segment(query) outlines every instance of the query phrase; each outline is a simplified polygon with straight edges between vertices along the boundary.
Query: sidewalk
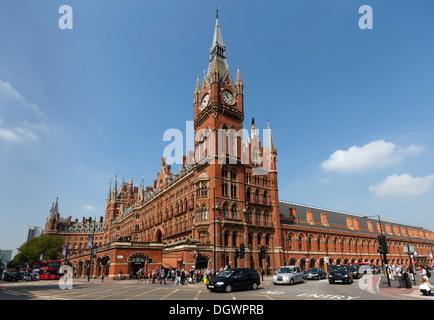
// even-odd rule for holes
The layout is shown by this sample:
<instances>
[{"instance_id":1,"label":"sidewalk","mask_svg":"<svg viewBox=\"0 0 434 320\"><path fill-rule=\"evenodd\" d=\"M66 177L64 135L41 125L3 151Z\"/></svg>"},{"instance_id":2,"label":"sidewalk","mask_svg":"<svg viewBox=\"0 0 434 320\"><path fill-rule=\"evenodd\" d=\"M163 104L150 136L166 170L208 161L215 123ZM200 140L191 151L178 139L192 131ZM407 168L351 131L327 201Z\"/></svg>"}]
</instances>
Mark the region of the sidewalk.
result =
<instances>
[{"instance_id":1,"label":"sidewalk","mask_svg":"<svg viewBox=\"0 0 434 320\"><path fill-rule=\"evenodd\" d=\"M411 280L412 288L398 288L399 284L398 279L394 280L390 279L390 288L386 276L380 276L377 284L377 288L379 292L391 295L398 296L405 298L434 300L434 296L423 296L419 289L419 282L421 279L420 275L416 275L415 280Z\"/></svg>"}]
</instances>

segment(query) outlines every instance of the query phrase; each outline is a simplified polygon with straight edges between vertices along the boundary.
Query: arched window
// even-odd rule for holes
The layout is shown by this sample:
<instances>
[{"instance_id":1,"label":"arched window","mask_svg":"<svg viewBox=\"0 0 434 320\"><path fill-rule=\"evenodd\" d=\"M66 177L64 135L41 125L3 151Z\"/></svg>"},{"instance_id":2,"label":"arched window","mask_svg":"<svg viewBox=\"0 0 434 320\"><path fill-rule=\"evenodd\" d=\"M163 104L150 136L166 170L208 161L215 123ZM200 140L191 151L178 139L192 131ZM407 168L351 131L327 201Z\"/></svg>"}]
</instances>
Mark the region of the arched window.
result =
<instances>
[{"instance_id":1,"label":"arched window","mask_svg":"<svg viewBox=\"0 0 434 320\"><path fill-rule=\"evenodd\" d=\"M268 204L268 195L267 191L264 191L263 196L263 204Z\"/></svg>"},{"instance_id":2,"label":"arched window","mask_svg":"<svg viewBox=\"0 0 434 320\"><path fill-rule=\"evenodd\" d=\"M255 211L255 220L256 224L258 224L259 226L260 222L260 213L258 209Z\"/></svg>"},{"instance_id":3,"label":"arched window","mask_svg":"<svg viewBox=\"0 0 434 320\"><path fill-rule=\"evenodd\" d=\"M298 249L301 250L302 250L302 238L301 234L298 238Z\"/></svg>"},{"instance_id":4,"label":"arched window","mask_svg":"<svg viewBox=\"0 0 434 320\"><path fill-rule=\"evenodd\" d=\"M223 218L227 218L229 214L228 206L226 202L225 204L223 204L222 210L222 214Z\"/></svg>"},{"instance_id":5,"label":"arched window","mask_svg":"<svg viewBox=\"0 0 434 320\"><path fill-rule=\"evenodd\" d=\"M222 184L222 195L224 196L228 196L228 186L227 182L223 181Z\"/></svg>"},{"instance_id":6,"label":"arched window","mask_svg":"<svg viewBox=\"0 0 434 320\"><path fill-rule=\"evenodd\" d=\"M208 213L205 206L203 206L201 210L201 220L204 221L208 219Z\"/></svg>"},{"instance_id":7,"label":"arched window","mask_svg":"<svg viewBox=\"0 0 434 320\"><path fill-rule=\"evenodd\" d=\"M236 219L237 217L237 209L236 205L233 205L231 209L231 218Z\"/></svg>"}]
</instances>

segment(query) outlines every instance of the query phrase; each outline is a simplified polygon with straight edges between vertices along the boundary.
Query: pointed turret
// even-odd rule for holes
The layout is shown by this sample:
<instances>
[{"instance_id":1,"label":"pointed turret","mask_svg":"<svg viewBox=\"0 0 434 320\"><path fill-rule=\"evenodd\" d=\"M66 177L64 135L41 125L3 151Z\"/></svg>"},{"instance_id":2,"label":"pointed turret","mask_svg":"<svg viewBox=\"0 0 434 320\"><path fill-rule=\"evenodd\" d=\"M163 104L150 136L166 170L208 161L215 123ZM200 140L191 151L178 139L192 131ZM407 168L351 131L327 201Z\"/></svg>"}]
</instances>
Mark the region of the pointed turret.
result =
<instances>
[{"instance_id":1,"label":"pointed turret","mask_svg":"<svg viewBox=\"0 0 434 320\"><path fill-rule=\"evenodd\" d=\"M267 133L265 145L265 150L273 150L274 148L274 143L273 143L271 131L269 121L267 121Z\"/></svg>"},{"instance_id":2,"label":"pointed turret","mask_svg":"<svg viewBox=\"0 0 434 320\"><path fill-rule=\"evenodd\" d=\"M225 45L224 45L218 19L218 13L217 15L216 22L214 32L212 44L210 50L210 58L208 68L207 77L210 78L212 68L217 67L219 74L218 81L222 82L229 70L229 68L226 60L225 51ZM212 66L215 62L216 66Z\"/></svg>"}]
</instances>

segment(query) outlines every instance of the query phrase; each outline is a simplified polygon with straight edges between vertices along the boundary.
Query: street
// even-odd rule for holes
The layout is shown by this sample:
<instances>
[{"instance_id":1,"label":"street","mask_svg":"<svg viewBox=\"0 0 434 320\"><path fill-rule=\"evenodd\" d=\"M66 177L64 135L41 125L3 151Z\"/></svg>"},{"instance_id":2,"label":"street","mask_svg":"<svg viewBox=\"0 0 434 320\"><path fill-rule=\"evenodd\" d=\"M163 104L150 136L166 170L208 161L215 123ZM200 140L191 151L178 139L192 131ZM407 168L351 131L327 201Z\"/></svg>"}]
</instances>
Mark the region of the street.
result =
<instances>
[{"instance_id":1,"label":"street","mask_svg":"<svg viewBox=\"0 0 434 320\"><path fill-rule=\"evenodd\" d=\"M325 300L329 301L336 300L343 301L366 300L382 300L407 299L408 297L385 293L378 289L378 284L382 280L377 276L369 279L355 279L353 284L329 284L327 280L306 280L302 283L293 285L274 285L271 281L271 277L265 277L258 290L237 291L230 293L217 293L208 291L203 283L180 286L175 286L172 281L167 281L166 285L158 282L154 284L133 280L114 281L110 280L103 282L93 279L89 282L85 279L73 279L71 287L59 286L59 281L51 280L26 282L22 281L16 282L0 282L0 300L127 300L188 300L192 301L203 300L229 301L242 300L262 301L275 300Z\"/></svg>"}]
</instances>

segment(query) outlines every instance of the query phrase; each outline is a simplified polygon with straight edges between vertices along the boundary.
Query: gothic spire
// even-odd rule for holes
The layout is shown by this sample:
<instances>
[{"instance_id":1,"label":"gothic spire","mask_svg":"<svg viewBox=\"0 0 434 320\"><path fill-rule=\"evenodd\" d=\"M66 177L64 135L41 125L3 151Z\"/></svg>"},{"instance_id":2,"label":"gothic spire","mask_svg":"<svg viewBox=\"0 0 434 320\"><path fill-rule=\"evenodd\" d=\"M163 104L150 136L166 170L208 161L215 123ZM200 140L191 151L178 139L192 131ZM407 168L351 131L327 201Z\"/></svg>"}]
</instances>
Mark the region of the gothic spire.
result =
<instances>
[{"instance_id":1,"label":"gothic spire","mask_svg":"<svg viewBox=\"0 0 434 320\"><path fill-rule=\"evenodd\" d=\"M209 79L214 60L216 60L218 70L219 74L219 83L225 78L227 73L229 72L229 68L226 60L225 51L225 46L223 42L222 35L220 28L218 17L218 14L217 14L212 43L210 50L210 60L209 60L207 76Z\"/></svg>"},{"instance_id":2,"label":"gothic spire","mask_svg":"<svg viewBox=\"0 0 434 320\"><path fill-rule=\"evenodd\" d=\"M273 143L271 131L269 121L267 121L267 133L265 147L266 150L270 150L274 149L274 143Z\"/></svg>"}]
</instances>

